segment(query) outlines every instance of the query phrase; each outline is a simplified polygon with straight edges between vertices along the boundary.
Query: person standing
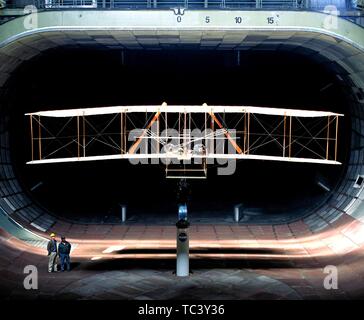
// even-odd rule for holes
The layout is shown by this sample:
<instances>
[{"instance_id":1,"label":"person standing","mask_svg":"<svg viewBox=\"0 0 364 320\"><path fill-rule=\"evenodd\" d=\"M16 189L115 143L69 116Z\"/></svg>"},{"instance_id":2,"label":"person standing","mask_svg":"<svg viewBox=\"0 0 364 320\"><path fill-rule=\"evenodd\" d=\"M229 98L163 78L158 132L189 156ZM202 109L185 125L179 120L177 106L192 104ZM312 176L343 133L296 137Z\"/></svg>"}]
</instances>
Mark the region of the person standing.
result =
<instances>
[{"instance_id":1,"label":"person standing","mask_svg":"<svg viewBox=\"0 0 364 320\"><path fill-rule=\"evenodd\" d=\"M49 242L48 243L47 247L49 259L48 266L48 272L57 272L57 255L58 253L56 235L53 233L51 233L50 236L51 238Z\"/></svg>"},{"instance_id":2,"label":"person standing","mask_svg":"<svg viewBox=\"0 0 364 320\"><path fill-rule=\"evenodd\" d=\"M65 262L67 266L67 271L70 271L70 260L71 244L68 242L67 242L65 237L63 235L61 238L61 242L58 247L58 251L61 262L61 270L63 273Z\"/></svg>"}]
</instances>

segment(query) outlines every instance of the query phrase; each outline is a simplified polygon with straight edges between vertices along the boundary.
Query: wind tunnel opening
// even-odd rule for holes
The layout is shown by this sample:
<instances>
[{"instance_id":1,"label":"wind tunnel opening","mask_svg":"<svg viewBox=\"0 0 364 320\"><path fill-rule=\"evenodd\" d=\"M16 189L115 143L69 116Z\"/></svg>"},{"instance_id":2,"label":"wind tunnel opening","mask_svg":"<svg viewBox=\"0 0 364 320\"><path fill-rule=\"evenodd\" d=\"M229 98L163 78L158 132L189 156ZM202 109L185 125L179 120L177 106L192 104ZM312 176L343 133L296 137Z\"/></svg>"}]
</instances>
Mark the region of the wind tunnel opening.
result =
<instances>
[{"instance_id":1,"label":"wind tunnel opening","mask_svg":"<svg viewBox=\"0 0 364 320\"><path fill-rule=\"evenodd\" d=\"M142 50L134 51L104 50L92 48L60 48L50 50L21 66L11 80L10 99L10 122L11 156L16 168L18 180L36 202L51 213L71 220L118 222L120 217L120 204L127 204L129 218L144 222L158 222L169 216L174 221L177 215L176 200L177 180L165 178L165 165L133 165L126 160L117 160L77 163L26 165L31 153L30 148L29 125L24 113L45 110L123 105L148 105L160 103L194 105L243 105L329 111L344 113L345 117L341 119L338 141L338 159L343 165L330 165L248 160L238 161L234 175L217 176L217 165L209 166L207 179L190 181L192 193L189 208L189 216L214 221L225 221L232 220L234 206L241 203L249 211L260 216L263 223L282 219L295 219L311 211L325 201L340 183L346 168L350 144L350 118L344 93L334 74L304 56L285 51L252 51L248 52L201 50Z\"/></svg>"}]
</instances>

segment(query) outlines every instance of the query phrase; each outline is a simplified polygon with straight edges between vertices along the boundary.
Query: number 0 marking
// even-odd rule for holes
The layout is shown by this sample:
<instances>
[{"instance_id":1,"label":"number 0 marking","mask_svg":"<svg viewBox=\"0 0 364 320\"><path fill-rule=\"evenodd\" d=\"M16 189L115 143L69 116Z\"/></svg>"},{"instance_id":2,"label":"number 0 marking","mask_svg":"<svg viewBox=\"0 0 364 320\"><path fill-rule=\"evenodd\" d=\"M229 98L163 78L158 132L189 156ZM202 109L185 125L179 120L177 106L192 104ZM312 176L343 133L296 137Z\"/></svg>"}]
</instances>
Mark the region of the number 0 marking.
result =
<instances>
[{"instance_id":1,"label":"number 0 marking","mask_svg":"<svg viewBox=\"0 0 364 320\"><path fill-rule=\"evenodd\" d=\"M182 20L182 17L181 16L177 16L177 21L179 24Z\"/></svg>"}]
</instances>

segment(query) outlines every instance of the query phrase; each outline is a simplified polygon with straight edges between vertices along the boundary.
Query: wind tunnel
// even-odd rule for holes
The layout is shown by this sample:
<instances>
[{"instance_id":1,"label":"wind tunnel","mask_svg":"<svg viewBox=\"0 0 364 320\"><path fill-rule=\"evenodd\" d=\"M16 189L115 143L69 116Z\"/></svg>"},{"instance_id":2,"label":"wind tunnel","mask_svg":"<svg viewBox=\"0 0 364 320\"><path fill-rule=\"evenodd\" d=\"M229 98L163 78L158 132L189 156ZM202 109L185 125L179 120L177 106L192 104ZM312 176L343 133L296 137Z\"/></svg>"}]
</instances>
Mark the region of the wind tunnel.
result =
<instances>
[{"instance_id":1,"label":"wind tunnel","mask_svg":"<svg viewBox=\"0 0 364 320\"><path fill-rule=\"evenodd\" d=\"M303 39L302 34L290 36L294 46L288 40L270 41L261 41L247 50L206 48L180 44L168 47L144 45L138 50L106 46L112 40L109 35L100 35L95 44L71 33L77 45L59 44L17 65L3 86L1 110L2 132L2 206L10 215L46 230L59 218L87 222L119 222L121 205L127 204L130 221L152 222L175 221L177 180L165 178L165 167L161 165L135 165L123 160L63 164L25 165L30 159L29 124L23 114L34 111L119 105L160 104L165 101L169 104L203 105L250 105L280 108L331 111L345 114L340 122L338 150L338 160L343 164L339 166L244 160L237 162L235 174L226 176L216 176L216 165L209 166L207 179L191 181L191 198L189 216L196 221L231 222L234 205L241 204L250 217L250 222L267 224L293 221L304 217L319 229L345 212L355 213L355 206L360 203L359 193L362 185L362 122L363 91L354 83L345 67L313 50L314 45L325 49L325 39L306 40L297 47L297 38ZM359 56L359 50L338 43L330 43L344 57L344 47ZM263 39L269 39L270 35L252 34L242 38L248 43ZM304 43L311 43L305 49ZM145 42L151 41L150 35Z\"/></svg>"},{"instance_id":2,"label":"wind tunnel","mask_svg":"<svg viewBox=\"0 0 364 320\"><path fill-rule=\"evenodd\" d=\"M10 150L20 182L36 202L50 212L70 219L88 217L103 219L107 216L116 219L120 214L119 204L126 204L134 216L151 214L155 220L166 215L174 217L176 209L176 180L166 180L163 165L132 164L127 160L115 160L100 162L69 164L25 165L30 159L30 128L24 113L40 110L118 105L156 104L166 100L171 104L201 104L206 101L213 105L250 105L336 111L347 115L340 123L339 150L338 155L343 165L301 164L248 160L238 161L235 175L217 176L216 163L208 171L207 179L190 182L192 188L190 215L214 218L220 220L231 218L234 205L241 203L263 216L267 223L273 217L295 219L325 201L339 183L346 169L350 127L346 108L347 98L335 77L316 63L296 54L279 52L268 57L266 52L241 53L239 58L234 51L223 52L188 50L140 51L113 52L90 49L54 49L20 67L9 84L10 122ZM34 76L29 87L29 74ZM144 119L139 119L142 128Z\"/></svg>"}]
</instances>

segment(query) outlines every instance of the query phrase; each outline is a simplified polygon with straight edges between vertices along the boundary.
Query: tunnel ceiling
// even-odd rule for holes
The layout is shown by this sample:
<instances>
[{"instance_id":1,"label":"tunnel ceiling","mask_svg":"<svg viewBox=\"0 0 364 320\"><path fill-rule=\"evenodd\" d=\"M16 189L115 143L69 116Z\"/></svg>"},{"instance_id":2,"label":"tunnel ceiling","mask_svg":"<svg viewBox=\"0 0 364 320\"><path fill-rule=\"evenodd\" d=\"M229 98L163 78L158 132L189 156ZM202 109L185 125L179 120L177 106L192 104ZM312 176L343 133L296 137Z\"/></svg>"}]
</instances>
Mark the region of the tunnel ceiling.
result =
<instances>
[{"instance_id":1,"label":"tunnel ceiling","mask_svg":"<svg viewBox=\"0 0 364 320\"><path fill-rule=\"evenodd\" d=\"M329 222L336 221L344 212L360 219L364 218L357 209L361 203L361 187L355 187L358 175L364 174L363 165L364 161L364 114L363 110L364 96L363 92L364 84L364 53L357 47L339 38L315 31L271 30L258 31L254 30L208 30L203 31L193 30L108 30L103 31L82 28L84 30L48 30L17 39L3 46L0 50L0 85L6 93L6 83L11 75L22 62L42 54L45 50L65 46L71 48L88 47L109 50L134 50L187 49L253 51L288 51L296 54L303 55L323 64L334 73L351 98L350 107L352 129L351 152L347 173L337 192L327 204L306 218L306 223L311 226L314 231L319 231L325 228ZM4 211L8 214L46 230L54 223L54 218L38 207L22 191L12 167L9 151L9 136L6 126L7 116L5 102L1 107L1 114L2 130L1 137L2 159L3 166L0 173L2 177L2 194L1 205Z\"/></svg>"},{"instance_id":2,"label":"tunnel ceiling","mask_svg":"<svg viewBox=\"0 0 364 320\"><path fill-rule=\"evenodd\" d=\"M11 73L20 63L38 55L43 51L61 46L74 47L95 47L110 50L140 50L147 49L151 50L172 49L233 50L245 51L250 50L260 50L275 51L284 50L309 56L313 59L320 60L324 63L331 63L333 68L335 63L344 69L346 74L355 87L364 87L363 79L364 75L364 53L342 40L316 32L290 31L167 31L91 31L66 31L62 30L35 34L18 40L0 49L0 85L4 84Z\"/></svg>"}]
</instances>

